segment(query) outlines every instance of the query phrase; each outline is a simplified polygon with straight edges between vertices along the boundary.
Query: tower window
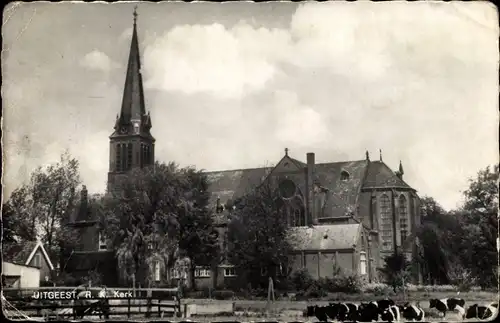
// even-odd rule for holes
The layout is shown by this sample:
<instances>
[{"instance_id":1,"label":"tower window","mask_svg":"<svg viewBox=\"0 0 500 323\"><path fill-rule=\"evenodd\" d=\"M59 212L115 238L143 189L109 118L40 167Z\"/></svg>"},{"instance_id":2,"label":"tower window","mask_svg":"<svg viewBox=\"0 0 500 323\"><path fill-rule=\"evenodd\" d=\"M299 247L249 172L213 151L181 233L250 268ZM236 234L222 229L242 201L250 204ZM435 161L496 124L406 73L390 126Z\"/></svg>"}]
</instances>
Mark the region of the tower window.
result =
<instances>
[{"instance_id":1,"label":"tower window","mask_svg":"<svg viewBox=\"0 0 500 323\"><path fill-rule=\"evenodd\" d=\"M393 224L391 212L390 198L386 194L382 194L380 202L380 222L381 242L382 244L381 249L385 251L391 251L393 248Z\"/></svg>"},{"instance_id":2,"label":"tower window","mask_svg":"<svg viewBox=\"0 0 500 323\"><path fill-rule=\"evenodd\" d=\"M140 158L140 164L142 168L144 165L144 144L141 143Z\"/></svg>"},{"instance_id":3,"label":"tower window","mask_svg":"<svg viewBox=\"0 0 500 323\"><path fill-rule=\"evenodd\" d=\"M122 171L121 154L121 145L119 144L117 144L116 149L116 153L115 164L116 162L115 168L117 169L114 169L118 172Z\"/></svg>"},{"instance_id":4,"label":"tower window","mask_svg":"<svg viewBox=\"0 0 500 323\"><path fill-rule=\"evenodd\" d=\"M399 198L398 204L399 208L399 216L400 228L401 242L403 243L407 237L408 235L409 228L408 221L408 215L407 200L405 196L402 194Z\"/></svg>"},{"instance_id":5,"label":"tower window","mask_svg":"<svg viewBox=\"0 0 500 323\"><path fill-rule=\"evenodd\" d=\"M349 173L345 171L342 171L341 174L341 181L348 181L350 177Z\"/></svg>"},{"instance_id":6,"label":"tower window","mask_svg":"<svg viewBox=\"0 0 500 323\"><path fill-rule=\"evenodd\" d=\"M148 158L147 154L148 150L148 146L146 145L144 145L144 153L143 151L144 157L144 164L146 165L150 164L148 162Z\"/></svg>"},{"instance_id":7,"label":"tower window","mask_svg":"<svg viewBox=\"0 0 500 323\"><path fill-rule=\"evenodd\" d=\"M132 168L133 154L133 147L131 143L129 143L127 148L127 170L130 170Z\"/></svg>"},{"instance_id":8,"label":"tower window","mask_svg":"<svg viewBox=\"0 0 500 323\"><path fill-rule=\"evenodd\" d=\"M121 167L121 171L125 171L128 169L127 160L127 148L126 144L121 144L121 163L122 163Z\"/></svg>"}]
</instances>

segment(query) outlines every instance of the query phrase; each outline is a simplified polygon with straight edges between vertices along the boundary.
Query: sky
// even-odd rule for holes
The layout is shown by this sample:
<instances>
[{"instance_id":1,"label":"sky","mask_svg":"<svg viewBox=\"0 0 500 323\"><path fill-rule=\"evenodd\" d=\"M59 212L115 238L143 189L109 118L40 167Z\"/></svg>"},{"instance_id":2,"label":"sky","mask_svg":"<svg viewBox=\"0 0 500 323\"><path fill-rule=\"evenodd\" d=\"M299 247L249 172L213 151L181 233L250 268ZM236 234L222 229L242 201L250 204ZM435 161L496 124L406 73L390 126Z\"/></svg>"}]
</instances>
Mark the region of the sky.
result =
<instances>
[{"instance_id":1,"label":"sky","mask_svg":"<svg viewBox=\"0 0 500 323\"><path fill-rule=\"evenodd\" d=\"M157 160L208 170L252 168L275 164L282 158L286 146L292 157L305 161L307 152L315 152L317 163L364 159L367 149L372 160L378 160L381 148L384 162L396 171L401 159L405 181L422 195L432 196L446 209L458 207L471 178L481 169L498 162L498 19L495 7L489 2L361 2L184 3L180 2L142 3L11 3L3 12L2 88L4 164L3 183L6 196L29 179L34 168L56 162L66 149L80 162L82 180L91 192L104 192L109 164L109 137L120 109L133 21L133 7L138 4L138 30L147 109L151 113Z\"/></svg>"}]
</instances>

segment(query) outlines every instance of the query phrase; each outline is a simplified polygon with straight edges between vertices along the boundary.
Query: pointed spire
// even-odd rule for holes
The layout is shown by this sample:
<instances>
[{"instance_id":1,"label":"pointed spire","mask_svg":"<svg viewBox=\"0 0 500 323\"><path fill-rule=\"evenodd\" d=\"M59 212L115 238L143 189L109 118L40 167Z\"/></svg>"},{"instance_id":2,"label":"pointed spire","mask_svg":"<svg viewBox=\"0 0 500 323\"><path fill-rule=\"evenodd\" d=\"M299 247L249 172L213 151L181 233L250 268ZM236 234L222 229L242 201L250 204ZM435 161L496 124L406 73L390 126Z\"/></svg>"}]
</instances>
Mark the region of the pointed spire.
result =
<instances>
[{"instance_id":1,"label":"pointed spire","mask_svg":"<svg viewBox=\"0 0 500 323\"><path fill-rule=\"evenodd\" d=\"M134 8L133 17L134 15L134 26L136 25L137 17L138 16L137 11L137 4Z\"/></svg>"},{"instance_id":2,"label":"pointed spire","mask_svg":"<svg viewBox=\"0 0 500 323\"><path fill-rule=\"evenodd\" d=\"M399 168L399 173L402 175L404 175L404 172L401 160L400 159Z\"/></svg>"},{"instance_id":3,"label":"pointed spire","mask_svg":"<svg viewBox=\"0 0 500 323\"><path fill-rule=\"evenodd\" d=\"M120 116L120 125L130 125L132 118L142 122L142 117L146 114L145 107L144 95L141 72L140 56L137 32L137 6L136 6L133 14L134 18L132 38L127 68L126 77L124 88L122 104Z\"/></svg>"},{"instance_id":4,"label":"pointed spire","mask_svg":"<svg viewBox=\"0 0 500 323\"><path fill-rule=\"evenodd\" d=\"M383 160L382 155L382 151L380 148L379 151L380 157L379 158L382 163Z\"/></svg>"},{"instance_id":5,"label":"pointed spire","mask_svg":"<svg viewBox=\"0 0 500 323\"><path fill-rule=\"evenodd\" d=\"M287 148L285 148L285 156L288 156L288 153L289 149Z\"/></svg>"},{"instance_id":6,"label":"pointed spire","mask_svg":"<svg viewBox=\"0 0 500 323\"><path fill-rule=\"evenodd\" d=\"M369 151L367 149L365 153L366 155L366 160L369 161L370 161Z\"/></svg>"}]
</instances>

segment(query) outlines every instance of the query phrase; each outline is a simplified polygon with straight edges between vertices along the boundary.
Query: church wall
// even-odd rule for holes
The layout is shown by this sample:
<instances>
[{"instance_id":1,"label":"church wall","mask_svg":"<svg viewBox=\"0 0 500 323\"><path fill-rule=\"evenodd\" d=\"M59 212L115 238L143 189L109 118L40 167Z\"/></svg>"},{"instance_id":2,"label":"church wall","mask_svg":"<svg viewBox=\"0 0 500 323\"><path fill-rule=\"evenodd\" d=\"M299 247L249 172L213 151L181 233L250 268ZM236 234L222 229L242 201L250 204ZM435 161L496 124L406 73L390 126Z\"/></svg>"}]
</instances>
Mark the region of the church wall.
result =
<instances>
[{"instance_id":1,"label":"church wall","mask_svg":"<svg viewBox=\"0 0 500 323\"><path fill-rule=\"evenodd\" d=\"M358 209L358 213L359 217L362 222L363 225L367 227L372 228L371 211L371 192L361 192L359 196L358 203L359 207Z\"/></svg>"},{"instance_id":2,"label":"church wall","mask_svg":"<svg viewBox=\"0 0 500 323\"><path fill-rule=\"evenodd\" d=\"M352 274L355 267L353 256L354 255L353 250L329 250L321 252L309 251L304 252L305 264L303 264L302 255L301 253L297 253L292 256L291 262L292 270L293 272L305 268L314 279L318 279L321 277L327 277L331 278L333 275L333 270L334 266L339 266L346 274Z\"/></svg>"},{"instance_id":3,"label":"church wall","mask_svg":"<svg viewBox=\"0 0 500 323\"><path fill-rule=\"evenodd\" d=\"M306 262L306 268L307 270L315 280L319 278L318 274L318 254L316 253L307 253L305 254Z\"/></svg>"}]
</instances>

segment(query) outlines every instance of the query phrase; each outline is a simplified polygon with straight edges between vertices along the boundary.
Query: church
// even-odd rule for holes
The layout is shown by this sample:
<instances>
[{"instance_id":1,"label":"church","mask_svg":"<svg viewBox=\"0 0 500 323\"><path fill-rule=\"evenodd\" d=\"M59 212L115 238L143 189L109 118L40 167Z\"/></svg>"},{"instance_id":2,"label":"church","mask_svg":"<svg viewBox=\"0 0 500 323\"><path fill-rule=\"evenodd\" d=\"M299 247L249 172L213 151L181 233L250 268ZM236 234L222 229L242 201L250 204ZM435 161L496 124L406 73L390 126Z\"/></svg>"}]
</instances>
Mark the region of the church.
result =
<instances>
[{"instance_id":1,"label":"church","mask_svg":"<svg viewBox=\"0 0 500 323\"><path fill-rule=\"evenodd\" d=\"M277 186L288 211L288 223L294 251L290 256L292 271L304 268L315 278L333 276L335 266L350 274L357 274L368 282L377 280L377 268L382 267L384 257L397 251L405 253L410 260L416 254L415 233L421 222L418 193L404 181L404 171L401 162L396 172L383 162L381 152L378 160L371 160L368 152L360 154L360 160L317 163L313 151L302 158L298 156L293 157L286 148L283 157L272 167L205 172L210 182L211 204L221 244L223 246L233 202L267 179ZM136 167L145 167L155 162L155 139L151 134L152 118L145 105L136 19L137 15L134 11L134 23L121 108L109 140L110 145L108 187L112 186L117 177ZM79 243L77 248L68 253L70 271L83 275L92 270L98 270L108 286L114 285L116 278L116 262L113 251L108 248L105 239L101 235L92 211L87 208L87 190L83 188L80 211L66 224L75 228L79 236ZM218 287L238 278L238 272L229 262L223 261L217 269L197 268L195 274L197 286ZM179 266L159 274L166 269L159 264L152 269L152 274L161 286L162 277L167 277L170 282L187 277L185 267ZM419 281L419 268L414 264L413 279Z\"/></svg>"}]
</instances>

